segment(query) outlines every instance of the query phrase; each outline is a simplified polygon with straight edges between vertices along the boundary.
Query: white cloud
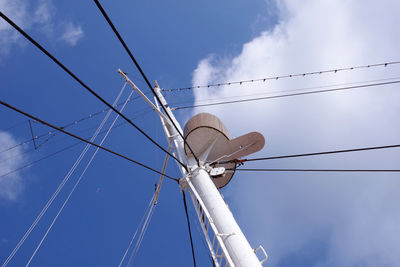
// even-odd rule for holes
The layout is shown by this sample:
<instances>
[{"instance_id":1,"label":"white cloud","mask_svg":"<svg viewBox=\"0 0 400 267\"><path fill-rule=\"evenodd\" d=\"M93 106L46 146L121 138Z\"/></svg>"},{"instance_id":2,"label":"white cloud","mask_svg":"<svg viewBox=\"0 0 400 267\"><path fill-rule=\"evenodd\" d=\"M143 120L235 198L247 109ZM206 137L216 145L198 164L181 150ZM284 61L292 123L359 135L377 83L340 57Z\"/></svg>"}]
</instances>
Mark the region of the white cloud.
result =
<instances>
[{"instance_id":1,"label":"white cloud","mask_svg":"<svg viewBox=\"0 0 400 267\"><path fill-rule=\"evenodd\" d=\"M55 12L55 8L50 0L40 0L34 12L34 16L33 19L34 23L36 23L41 26L41 29L44 34L51 38L51 37L54 33L54 19L53 15Z\"/></svg>"},{"instance_id":2,"label":"white cloud","mask_svg":"<svg viewBox=\"0 0 400 267\"><path fill-rule=\"evenodd\" d=\"M271 266L279 265L292 258L302 260L309 266L396 266L400 260L400 242L397 238L400 234L399 195L397 191L400 185L399 175L393 174L319 174L269 173L255 174L237 173L224 193L229 202L233 202L238 220L254 246L261 242L269 253ZM276 1L279 11L279 22L272 30L264 32L243 46L241 53L233 58L219 58L215 55L201 61L193 74L193 85L230 81L234 81L382 62L400 59L399 43L400 35L396 27L400 24L400 17L396 14L400 7L400 2L393 0L377 1L297 0ZM196 109L195 113L203 111L213 113L222 119L234 137L256 129L265 135L266 147L255 156L278 155L397 143L400 130L398 119L400 109L398 85L315 95L303 96ZM398 66L359 70L257 83L249 85L195 89L195 102L199 103L208 98L225 98L237 95L253 94L338 83L372 80L398 76ZM344 155L317 157L247 164L248 167L317 168L399 168L399 150L388 150Z\"/></svg>"},{"instance_id":3,"label":"white cloud","mask_svg":"<svg viewBox=\"0 0 400 267\"><path fill-rule=\"evenodd\" d=\"M72 23L67 23L65 27L65 30L61 37L61 39L71 46L75 46L80 39L84 36L84 33L81 27L79 26L77 26Z\"/></svg>"},{"instance_id":4,"label":"white cloud","mask_svg":"<svg viewBox=\"0 0 400 267\"><path fill-rule=\"evenodd\" d=\"M27 11L27 6L23 0L0 0L0 10L9 17L15 21L15 22L23 27L29 26L29 22L26 21ZM0 21L0 56L8 53L10 49L11 45L16 43L20 37L18 33L2 19Z\"/></svg>"},{"instance_id":5,"label":"white cloud","mask_svg":"<svg viewBox=\"0 0 400 267\"><path fill-rule=\"evenodd\" d=\"M37 30L53 42L60 39L73 46L74 46L83 35L83 31L80 25L74 25L72 21L62 21L55 16L56 8L51 0L39 0L35 5L26 0L0 0L0 10L8 17L24 30L27 31ZM22 45L21 39L23 39L19 33L6 22L2 18L0 21L0 56L8 55L12 46L17 45Z\"/></svg>"},{"instance_id":6,"label":"white cloud","mask_svg":"<svg viewBox=\"0 0 400 267\"><path fill-rule=\"evenodd\" d=\"M15 201L22 192L24 185L22 178L18 172L5 176L0 178L0 200ZM22 154L23 148L20 146L12 149L6 152L0 153L0 175L8 173L21 166L25 162L24 158ZM0 131L0 151L4 151L4 150L17 144L17 140L9 133Z\"/></svg>"}]
</instances>

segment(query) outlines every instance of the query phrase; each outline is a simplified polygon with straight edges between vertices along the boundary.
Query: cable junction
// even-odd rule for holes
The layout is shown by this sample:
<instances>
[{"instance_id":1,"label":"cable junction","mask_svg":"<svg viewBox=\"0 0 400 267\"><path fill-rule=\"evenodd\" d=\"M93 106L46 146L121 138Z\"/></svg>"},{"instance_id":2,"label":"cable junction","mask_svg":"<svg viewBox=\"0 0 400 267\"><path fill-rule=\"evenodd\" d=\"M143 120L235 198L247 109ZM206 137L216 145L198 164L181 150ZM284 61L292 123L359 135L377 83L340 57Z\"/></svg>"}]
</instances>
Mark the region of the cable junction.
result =
<instances>
[{"instance_id":1,"label":"cable junction","mask_svg":"<svg viewBox=\"0 0 400 267\"><path fill-rule=\"evenodd\" d=\"M93 90L80 79L70 70L57 59L29 35L24 31L16 24L4 14L0 10L0 16L8 23L13 27L28 40L33 44L47 56L55 63L67 73L81 85L89 92L108 107L119 115L131 125L134 127L143 135L155 145L162 150L167 153L167 151L159 144L140 128L130 120L111 105L97 93ZM186 165L180 161L171 154L169 155L176 160L180 164L186 168ZM148 80L145 81L148 83ZM153 88L152 89L153 92Z\"/></svg>"},{"instance_id":2,"label":"cable junction","mask_svg":"<svg viewBox=\"0 0 400 267\"><path fill-rule=\"evenodd\" d=\"M98 146L87 163L84 169L79 177L65 200L45 233L30 258L26 266L29 266L34 257L37 253L42 244L55 223L77 187L94 159L99 150ZM91 139L91 141L94 141L110 116L112 112L110 109L101 123ZM117 115L108 129L106 133L100 143L100 147L104 143L114 125L119 117L119 115ZM124 104L120 110L122 112L129 100L133 93L133 91L131 91L127 99ZM115 106L126 86L125 83L115 102L114 100L113 106ZM84 150L85 151L82 158L84 157L90 147L90 144L87 144ZM71 174L73 174L74 169ZM80 159L78 163L80 163Z\"/></svg>"},{"instance_id":3,"label":"cable junction","mask_svg":"<svg viewBox=\"0 0 400 267\"><path fill-rule=\"evenodd\" d=\"M357 152L375 150L387 149L398 148L400 147L400 144L396 144L392 145L379 146L369 147L365 147L348 149L327 151L317 152L299 154L285 155L267 157L259 158L255 158L245 159L235 160L221 161L214 163L216 164L235 163L239 165L241 165L246 162L257 161L271 160L280 159L292 158L303 157L314 156L325 155L343 153Z\"/></svg>"},{"instance_id":4,"label":"cable junction","mask_svg":"<svg viewBox=\"0 0 400 267\"><path fill-rule=\"evenodd\" d=\"M0 175L0 179L2 177L21 170L28 167L35 165L37 163L41 162L41 161L56 155L60 153L68 150L82 143L82 140L77 142L69 145L56 151L49 154L43 157L33 161L15 169L8 172ZM118 128L127 124L127 122L125 121L118 124L117 124L113 127L114 129ZM143 112L134 117L129 118L132 120L143 115L149 111L148 109L146 112ZM31 149L23 152L21 153L23 154L35 151L35 149ZM90 128L77 132L84 132L92 129L97 127L90 127ZM9 160L15 157L9 157L0 162L1 163ZM99 134L103 134L108 130L104 130L99 133ZM51 144L52 144L57 142L51 142Z\"/></svg>"},{"instance_id":5,"label":"cable junction","mask_svg":"<svg viewBox=\"0 0 400 267\"><path fill-rule=\"evenodd\" d=\"M62 129L36 117L17 108L1 100L0 99L0 104L13 110L25 116L35 120L45 125L61 132L72 137L81 141L92 145L110 153L116 156L123 158L127 160L159 174L163 174L153 168L146 165L130 158L114 151L110 149L99 145L83 138ZM178 181L178 179L165 174L164 173L165 177L166 177L173 180Z\"/></svg>"},{"instance_id":6,"label":"cable junction","mask_svg":"<svg viewBox=\"0 0 400 267\"><path fill-rule=\"evenodd\" d=\"M93 0L98 8L120 42L138 70L145 81L149 88L153 93L158 102L160 103L163 110L169 119L169 123L173 126L182 139L185 144L189 149L196 161L199 166L200 164L199 160L189 145L186 141L180 128L178 128L177 124L171 116L163 103L151 84L148 79L144 72L135 58L125 42L114 25L104 9L103 8L98 0ZM174 157L175 156L169 155L179 162L179 160ZM188 168L181 164L186 170Z\"/></svg>"},{"instance_id":7,"label":"cable junction","mask_svg":"<svg viewBox=\"0 0 400 267\"><path fill-rule=\"evenodd\" d=\"M253 79L237 81L217 83L204 85L198 85L187 87L183 87L168 89L162 89L163 92L171 92L204 88L216 87L236 85L241 85L246 83L261 82L265 82L269 80L275 80L287 78L302 77L320 74L333 73L358 69L362 69L378 67L383 67L381 66L387 67L387 66L400 64L400 61L394 61L390 62L380 63L375 64L365 65L350 67L334 69L325 70L310 72L291 74L287 75L275 76Z\"/></svg>"},{"instance_id":8,"label":"cable junction","mask_svg":"<svg viewBox=\"0 0 400 267\"><path fill-rule=\"evenodd\" d=\"M75 170L87 152L91 145L87 144L86 146L78 157L75 162L66 175L56 190L47 202L45 206L44 206L39 214L14 249L3 264L2 267L7 266L10 261L18 251L33 230L44 215L66 183L67 183ZM100 124L90 140L92 142L93 142L109 117L111 112L108 112L103 120ZM125 88L125 84L121 89L115 100L114 105L118 101L122 94ZM31 258L27 265L29 265ZM37 249L35 252L36 253Z\"/></svg>"}]
</instances>

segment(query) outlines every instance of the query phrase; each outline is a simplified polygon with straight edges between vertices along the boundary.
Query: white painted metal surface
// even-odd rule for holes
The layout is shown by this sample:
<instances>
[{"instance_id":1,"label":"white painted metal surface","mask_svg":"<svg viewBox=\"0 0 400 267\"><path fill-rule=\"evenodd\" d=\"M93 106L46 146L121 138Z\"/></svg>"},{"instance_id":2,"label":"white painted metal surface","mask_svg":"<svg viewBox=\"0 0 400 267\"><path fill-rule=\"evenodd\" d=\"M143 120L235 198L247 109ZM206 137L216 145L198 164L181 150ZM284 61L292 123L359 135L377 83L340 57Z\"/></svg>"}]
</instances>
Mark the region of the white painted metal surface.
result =
<instances>
[{"instance_id":1,"label":"white painted metal surface","mask_svg":"<svg viewBox=\"0 0 400 267\"><path fill-rule=\"evenodd\" d=\"M182 173L183 177L180 181L182 190L188 190L190 194L211 254L216 266L258 267L262 266L262 264L248 242L234 218L229 208L222 197L206 169L210 169L205 166L198 166L193 157L188 158L184 149L184 141L163 113L160 117L167 138L169 143L173 145L174 151L174 155L188 166L188 172L182 166L178 165ZM182 133L182 129L170 109L160 91L160 87L156 86L155 90L161 102L160 104L164 106L180 132ZM155 110L159 113L161 113L156 100ZM122 76L127 79L126 75Z\"/></svg>"},{"instance_id":2,"label":"white painted metal surface","mask_svg":"<svg viewBox=\"0 0 400 267\"><path fill-rule=\"evenodd\" d=\"M262 266L255 253L248 242L218 190L211 179L208 172L206 172L204 167L194 164L190 167L190 173L182 172L185 178L182 182L184 191L186 186L190 191L195 208L213 258L216 266L242 266L247 267ZM168 111L170 111L169 107L166 103L164 98L160 92L160 88L156 88L156 92ZM179 156L185 155L183 140L180 141L181 147L177 152ZM214 233L213 241L209 238L208 228L210 225ZM172 139L181 139L180 135L175 135ZM170 116L175 119L171 111ZM194 162L192 159L185 162ZM217 246L214 245L217 239ZM167 137L170 136L166 131ZM219 255L219 249L222 251Z\"/></svg>"},{"instance_id":3,"label":"white painted metal surface","mask_svg":"<svg viewBox=\"0 0 400 267\"><path fill-rule=\"evenodd\" d=\"M231 212L207 172L202 167L198 167L193 171L189 180L193 185L198 194L198 198L202 200L209 213L209 215L217 229L217 233L222 237L222 241L226 248L228 256L232 259L234 266L243 266L248 267L257 266L261 266L261 264L253 250L235 220Z\"/></svg>"}]
</instances>

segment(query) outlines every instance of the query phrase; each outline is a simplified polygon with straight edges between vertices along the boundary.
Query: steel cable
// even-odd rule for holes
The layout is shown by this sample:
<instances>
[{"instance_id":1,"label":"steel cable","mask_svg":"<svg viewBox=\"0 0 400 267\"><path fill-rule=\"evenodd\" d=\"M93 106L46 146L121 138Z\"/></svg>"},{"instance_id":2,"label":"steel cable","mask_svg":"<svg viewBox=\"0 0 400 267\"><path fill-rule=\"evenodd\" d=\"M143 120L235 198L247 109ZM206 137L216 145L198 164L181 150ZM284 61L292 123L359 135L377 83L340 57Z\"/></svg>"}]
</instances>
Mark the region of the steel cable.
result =
<instances>
[{"instance_id":1,"label":"steel cable","mask_svg":"<svg viewBox=\"0 0 400 267\"><path fill-rule=\"evenodd\" d=\"M87 170L93 161L99 150L98 146L87 163L84 169L71 190L64 202L45 233L30 258L26 266L29 266L34 257L37 253L42 244L55 223L77 187L81 181ZM119 117L119 115L117 115L108 129L106 133L103 137L99 145L101 146L104 142L108 136L111 130L115 124ZM105 118L99 127L94 136L93 141L97 137L101 129L111 114L112 110L109 110ZM134 91L131 91L129 95L120 110L121 113L129 101ZM117 98L113 105L114 106L117 102ZM91 147L88 143L86 147ZM125 89L126 83L123 88ZM119 98L121 94L117 97Z\"/></svg>"},{"instance_id":2,"label":"steel cable","mask_svg":"<svg viewBox=\"0 0 400 267\"><path fill-rule=\"evenodd\" d=\"M147 134L140 128L130 120L111 105L97 93L93 90L81 80L70 70L65 66L49 52L24 31L16 24L4 14L0 10L0 16L8 23L13 27L28 40L38 48L54 62L66 72L89 92L103 103L109 108L118 114L131 125L134 127L149 140L158 147L166 153L169 153L165 149ZM186 165L180 161L173 155L168 154L173 158L186 169Z\"/></svg>"},{"instance_id":3,"label":"steel cable","mask_svg":"<svg viewBox=\"0 0 400 267\"><path fill-rule=\"evenodd\" d=\"M332 92L339 91L356 89L376 86L380 86L400 83L400 80L396 80L394 81L368 84L352 86L335 88L331 89L311 91L298 93L286 94L263 97L245 99L229 101L223 101L214 103L202 104L176 107L172 110L177 110L184 109L201 107L221 105L239 103L264 100L280 98L298 96L314 94Z\"/></svg>"},{"instance_id":4,"label":"steel cable","mask_svg":"<svg viewBox=\"0 0 400 267\"><path fill-rule=\"evenodd\" d=\"M29 236L32 231L36 226L51 205L60 192L68 181L78 165L79 164L90 147L88 143L80 154L76 160L73 165L63 179L61 183L42 209L41 211L22 238L3 264L2 267L5 267L10 261ZM102 121L90 140L91 142L95 140L101 129L110 115L110 111ZM125 88L126 84L124 84L119 93L114 103L116 103L122 94ZM29 265L30 261L26 264Z\"/></svg>"},{"instance_id":5,"label":"steel cable","mask_svg":"<svg viewBox=\"0 0 400 267\"><path fill-rule=\"evenodd\" d=\"M94 1L96 5L111 28L124 48L135 65L144 79L149 88L153 93L159 103L162 103L159 97L152 86L144 72L135 58L123 39L119 33L109 17L106 12L103 8L98 0L94 0ZM198 159L189 145L186 141L183 135L179 130L177 126L174 122L169 114L163 104L160 105L169 119L173 126L181 137L184 143L186 144L190 151L192 153L198 164L200 164ZM186 169L187 169L187 167L180 164ZM179 162L175 157L174 158Z\"/></svg>"},{"instance_id":6,"label":"steel cable","mask_svg":"<svg viewBox=\"0 0 400 267\"><path fill-rule=\"evenodd\" d=\"M171 92L201 88L220 87L222 86L239 85L246 83L261 82L259 81L265 82L268 80L276 80L284 78L304 77L312 75L330 73L335 73L343 71L376 67L384 66L385 67L392 65L400 64L400 61L391 61L393 62L380 63L376 64L364 65L352 67L333 69L319 71L311 72L299 73L286 75L276 76L261 78L246 80L219 83L203 85L197 85L189 87L183 87L168 89L162 89L162 91L167 92Z\"/></svg>"}]
</instances>

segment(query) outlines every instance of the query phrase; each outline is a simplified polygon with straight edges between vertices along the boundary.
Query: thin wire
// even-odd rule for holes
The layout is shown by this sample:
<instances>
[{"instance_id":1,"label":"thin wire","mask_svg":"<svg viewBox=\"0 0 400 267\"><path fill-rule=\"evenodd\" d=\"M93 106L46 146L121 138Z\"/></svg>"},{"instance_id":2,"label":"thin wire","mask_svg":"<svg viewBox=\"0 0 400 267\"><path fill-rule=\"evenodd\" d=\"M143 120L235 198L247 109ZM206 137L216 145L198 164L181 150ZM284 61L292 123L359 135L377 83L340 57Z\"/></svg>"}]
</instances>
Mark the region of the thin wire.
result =
<instances>
[{"instance_id":1,"label":"thin wire","mask_svg":"<svg viewBox=\"0 0 400 267\"><path fill-rule=\"evenodd\" d=\"M4 129L0 129L1 132L7 131L17 127L21 125L26 123L28 120L24 120L19 122L15 124L12 124L14 125L8 127Z\"/></svg>"},{"instance_id":2,"label":"thin wire","mask_svg":"<svg viewBox=\"0 0 400 267\"><path fill-rule=\"evenodd\" d=\"M134 127L149 140L158 147L162 150L167 153L167 151L159 144L135 124L111 105L97 93L93 90L81 80L70 70L65 66L49 52L44 48L10 19L0 11L0 15L2 18L19 32L46 55L80 84L88 91L94 96L102 102L109 108L118 114L130 124ZM186 168L184 164L171 154L169 155L174 158L177 162Z\"/></svg>"},{"instance_id":3,"label":"thin wire","mask_svg":"<svg viewBox=\"0 0 400 267\"><path fill-rule=\"evenodd\" d=\"M1 178L19 171L21 171L21 170L34 165L44 160L56 155L60 153L68 150L80 144L81 144L81 142L77 142L77 143L72 144L61 149L36 160L30 162L22 166L8 172L1 175L0 174L0 178Z\"/></svg>"},{"instance_id":4,"label":"thin wire","mask_svg":"<svg viewBox=\"0 0 400 267\"><path fill-rule=\"evenodd\" d=\"M243 168L239 168L235 170L238 171L259 172L400 172L400 169L255 169L249 168L245 169ZM233 169L227 169L227 171L236 171Z\"/></svg>"},{"instance_id":5,"label":"thin wire","mask_svg":"<svg viewBox=\"0 0 400 267\"><path fill-rule=\"evenodd\" d=\"M65 129L78 124L86 120L91 119L111 109L107 108L90 114L77 120L75 120L60 127L60 128ZM41 143L37 145L37 149L38 148L42 146L49 141L54 137L56 136L58 132L54 131L50 131L50 132L43 133L34 137L34 139L39 140L40 139L46 136L50 136ZM24 144L34 141L31 137L28 139L23 141L10 147L9 147L4 150L0 151L0 153L2 153L13 149ZM141 97L137 96L132 98L131 97L130 102ZM122 106L124 102L123 102L116 104L116 107ZM24 123L28 121L29 120L23 120ZM148 94L152 92L148 92L144 94ZM89 129L91 129L96 127L92 127ZM129 119L132 120L132 118Z\"/></svg>"},{"instance_id":6,"label":"thin wire","mask_svg":"<svg viewBox=\"0 0 400 267\"><path fill-rule=\"evenodd\" d=\"M21 114L37 121L43 124L61 132L81 141L92 145L110 153L134 163L159 174L163 174L161 172L154 169L144 164L116 152L112 150L94 143L76 135L51 124L36 117L17 108L1 100L0 99L0 104L9 108ZM178 179L165 174L164 175L164 176L176 181L178 181Z\"/></svg>"},{"instance_id":7,"label":"thin wire","mask_svg":"<svg viewBox=\"0 0 400 267\"><path fill-rule=\"evenodd\" d=\"M52 222L33 253L26 266L30 266L29 265L38 251L50 231L60 215L64 208L67 204L70 198L81 181L87 170L93 161L99 150L99 148L97 147L89 161L87 163L84 169L74 185L72 189L59 210L57 214L54 218ZM119 115L117 115L110 126L109 127L106 133L102 139L99 145L101 146L104 142L108 136L111 130L115 124L119 117ZM97 135L93 137L96 138L104 124L111 114L111 110L110 109L105 118L97 131ZM127 99L123 105L120 110L120 112L122 112L126 106L134 91L132 89ZM114 106L116 104L117 100L114 102ZM123 89L124 89L126 85L125 83ZM90 147L89 143L87 146ZM119 98L121 94L117 97Z\"/></svg>"},{"instance_id":8,"label":"thin wire","mask_svg":"<svg viewBox=\"0 0 400 267\"><path fill-rule=\"evenodd\" d=\"M98 115L103 113L111 109L107 108L88 115L84 117L69 123L63 126L63 129L67 128L71 126L77 125L77 124L89 119L91 119ZM46 135L50 135L47 139L37 146L40 147L47 142L57 134L59 132L50 132ZM137 99L141 97L139 96L137 96L130 99L129 98L129 102ZM118 107L124 104L124 102L120 102L122 103L118 103L115 107ZM143 94L147 95L152 93L151 92L146 92ZM42 136L38 136L39 139ZM132 118L129 119L132 120ZM127 123L126 120L125 123Z\"/></svg>"},{"instance_id":9,"label":"thin wire","mask_svg":"<svg viewBox=\"0 0 400 267\"><path fill-rule=\"evenodd\" d=\"M349 149L339 150L328 151L297 154L287 155L275 156L259 158L255 158L236 160L222 161L215 163L217 164L221 164L235 162L241 163L253 161L273 160L278 159L292 158L303 157L333 154L341 153L358 152L362 151L377 150L384 149L399 148L400 144L395 144L393 145L378 146L372 147L366 147Z\"/></svg>"},{"instance_id":10,"label":"thin wire","mask_svg":"<svg viewBox=\"0 0 400 267\"><path fill-rule=\"evenodd\" d=\"M215 266L215 264L210 250L206 242L207 242L206 238L201 229L202 229L202 227L199 220L194 220L195 222L196 229L199 235L203 237L201 239L203 246L203 248L209 253L207 253L209 257L211 263ZM193 210L192 213L191 211L192 216L197 215ZM190 214L189 215L190 217Z\"/></svg>"},{"instance_id":11,"label":"thin wire","mask_svg":"<svg viewBox=\"0 0 400 267\"><path fill-rule=\"evenodd\" d=\"M139 229L146 217L147 217L148 211L154 203L155 193L154 193L152 198L149 203L149 205L148 205L136 230L132 237L128 246L118 266L119 267L121 267L131 247Z\"/></svg>"},{"instance_id":12,"label":"thin wire","mask_svg":"<svg viewBox=\"0 0 400 267\"><path fill-rule=\"evenodd\" d=\"M400 61L394 61L392 62L382 63L350 67L335 69L326 70L311 72L292 74L288 75L276 76L246 80L237 81L203 85L197 85L189 87L184 87L168 89L162 89L162 91L167 92L171 92L178 91L195 89L200 88L205 88L235 85L241 85L245 83L260 82L264 82L268 80L276 80L284 78L304 77L312 75L330 73L335 73L343 71L347 71L357 69L369 68L382 66L386 67L390 65L400 64Z\"/></svg>"},{"instance_id":13,"label":"thin wire","mask_svg":"<svg viewBox=\"0 0 400 267\"><path fill-rule=\"evenodd\" d=\"M374 83L354 86L342 87L332 89L320 90L306 92L287 94L264 97L246 99L230 101L225 101L213 103L185 106L176 107L171 110L174 110L200 107L211 106L222 105L229 104L247 102L251 101L255 101L271 99L289 97L305 95L331 92L347 90L362 88L368 87L379 86L394 84L400 83L400 79L395 81L388 82Z\"/></svg>"},{"instance_id":14,"label":"thin wire","mask_svg":"<svg viewBox=\"0 0 400 267\"><path fill-rule=\"evenodd\" d=\"M153 201L152 206L146 219L146 220L143 225L142 230L136 243L132 251L132 253L127 264L128 267L132 264L134 257L136 254L142 242L144 235L147 230L148 227L154 211L154 207L158 204L158 200L163 180L163 175L161 175L157 184L156 185L155 191L153 197ZM165 155L164 164L163 162L162 172L164 173L166 168L168 159L168 155ZM170 142L168 149L169 152L171 148L171 144ZM128 248L129 249L131 243ZM122 264L122 260L121 263L119 264Z\"/></svg>"},{"instance_id":15,"label":"thin wire","mask_svg":"<svg viewBox=\"0 0 400 267\"><path fill-rule=\"evenodd\" d=\"M144 223L143 224L142 228L137 241L132 251L132 253L128 261L127 266L131 266L136 255L143 240L143 238L146 232L153 214L154 209L155 205L151 205L151 206Z\"/></svg>"},{"instance_id":16,"label":"thin wire","mask_svg":"<svg viewBox=\"0 0 400 267\"><path fill-rule=\"evenodd\" d=\"M196 267L196 261L194 248L192 236L191 230L190 221L188 213L187 205L186 200L186 196L184 191L182 191L183 202L184 204L185 211L189 234L191 246L192 255L194 267Z\"/></svg>"},{"instance_id":17,"label":"thin wire","mask_svg":"<svg viewBox=\"0 0 400 267\"><path fill-rule=\"evenodd\" d=\"M159 97L152 86L144 72L135 58L123 39L117 30L109 17L103 8L98 0L94 0L95 3L98 8L115 34L135 65L139 71L149 88L153 93L159 103L162 103ZM189 145L186 141L182 133L181 133L169 114L164 106L165 105L160 104L165 113L168 117L170 121L173 125L176 130L193 155L199 165L200 165L199 161L197 157ZM181 164L186 170L187 170L187 167Z\"/></svg>"},{"instance_id":18,"label":"thin wire","mask_svg":"<svg viewBox=\"0 0 400 267\"><path fill-rule=\"evenodd\" d=\"M227 99L227 100L240 98L254 96L265 96L270 95L276 93L292 92L297 91L301 91L315 89L331 88L333 87L350 85L359 84L363 84L375 82L378 82L394 80L400 80L400 77L396 76L396 77L380 79L369 80L363 81L354 82L342 83L337 83L328 85L324 85L307 87L298 88L294 89L280 90L272 90L267 92L259 93L243 94L239 95L214 98L200 99L202 100L197 101L197 103L209 103L209 101L219 100L223 99ZM191 103L194 101L181 101L179 102L172 102L170 106L175 105Z\"/></svg>"},{"instance_id":19,"label":"thin wire","mask_svg":"<svg viewBox=\"0 0 400 267\"><path fill-rule=\"evenodd\" d=\"M23 244L37 224L41 219L53 202L60 192L64 186L68 181L78 165L81 161L90 147L88 143L76 160L73 165L65 176L62 181L58 187L41 211L17 245L11 253L1 267L5 267L14 256L19 249ZM101 129L104 125L110 114L110 111L105 117L93 135L90 140L93 141L99 133ZM122 94L125 88L126 84L124 84L116 98L114 103L116 103Z\"/></svg>"},{"instance_id":20,"label":"thin wire","mask_svg":"<svg viewBox=\"0 0 400 267\"><path fill-rule=\"evenodd\" d=\"M82 143L82 141L79 141L75 143L61 149L43 157L31 162L12 171L1 176L0 177L2 177L12 173L12 172L19 171L25 168L33 165L43 160L65 151L77 145ZM146 110L148 111L142 112L136 116L130 118L131 120L141 116L144 115L150 111L152 110L150 109ZM123 122L118 124L114 126L114 129L118 128L127 124L126 120ZM23 154L31 152L36 151L35 149L31 149L20 153ZM2 161L0 161L0 163L7 161L15 157L12 156L7 158ZM96 127L91 127L89 128L78 132L85 132L94 128ZM108 130L103 130L98 134L102 134L106 132ZM51 142L50 144L57 143L55 142Z\"/></svg>"}]
</instances>

